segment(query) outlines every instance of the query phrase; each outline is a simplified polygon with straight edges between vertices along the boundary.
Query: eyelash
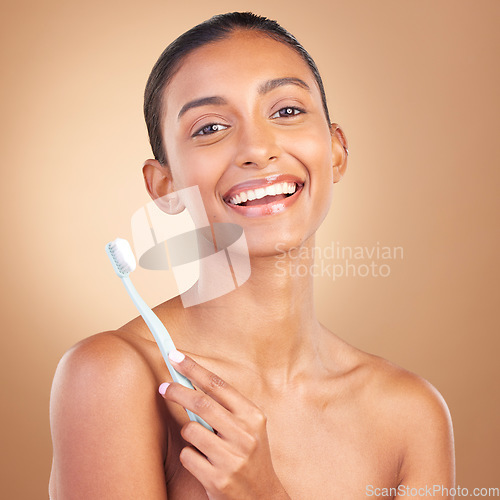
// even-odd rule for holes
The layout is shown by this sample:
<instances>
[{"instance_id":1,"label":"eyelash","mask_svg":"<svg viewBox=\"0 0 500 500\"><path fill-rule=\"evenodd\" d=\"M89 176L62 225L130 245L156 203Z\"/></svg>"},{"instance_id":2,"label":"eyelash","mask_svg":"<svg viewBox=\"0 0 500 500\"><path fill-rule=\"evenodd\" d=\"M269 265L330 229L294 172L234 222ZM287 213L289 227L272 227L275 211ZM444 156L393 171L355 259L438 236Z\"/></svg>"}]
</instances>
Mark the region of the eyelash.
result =
<instances>
[{"instance_id":1,"label":"eyelash","mask_svg":"<svg viewBox=\"0 0 500 500\"><path fill-rule=\"evenodd\" d=\"M227 126L222 124L216 123L210 123L212 124L205 125L194 133L193 137L197 136L210 135L221 130L227 129L229 127ZM215 127L223 127L216 130L212 129ZM206 129L209 129L205 132L202 132Z\"/></svg>"},{"instance_id":2,"label":"eyelash","mask_svg":"<svg viewBox=\"0 0 500 500\"><path fill-rule=\"evenodd\" d=\"M291 106L287 106L280 109L270 117L273 118L285 118L297 116L297 115L305 113L306 112L302 109L297 107ZM278 114L283 111L287 112L286 113L285 115L280 115ZM287 113L290 109L292 112L292 114Z\"/></svg>"},{"instance_id":3,"label":"eyelash","mask_svg":"<svg viewBox=\"0 0 500 500\"><path fill-rule=\"evenodd\" d=\"M228 128L228 126L218 123L213 123L205 125L194 133L192 137L198 136L211 135L221 130L224 130ZM280 109L270 117L273 118L286 118L293 117L306 112L302 109L291 106L287 106ZM278 114L283 111L285 111L286 115L280 115ZM292 114L288 113L289 110L291 110ZM217 127L217 129L213 128Z\"/></svg>"}]
</instances>

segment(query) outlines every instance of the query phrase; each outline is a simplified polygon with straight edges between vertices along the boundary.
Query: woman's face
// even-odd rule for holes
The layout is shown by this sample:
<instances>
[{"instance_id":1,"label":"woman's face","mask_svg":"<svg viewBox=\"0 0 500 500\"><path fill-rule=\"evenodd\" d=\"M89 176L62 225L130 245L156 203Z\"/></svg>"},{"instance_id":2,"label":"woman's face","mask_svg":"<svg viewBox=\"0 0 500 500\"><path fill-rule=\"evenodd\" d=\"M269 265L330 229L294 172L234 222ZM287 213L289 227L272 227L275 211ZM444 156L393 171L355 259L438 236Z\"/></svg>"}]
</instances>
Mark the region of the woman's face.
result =
<instances>
[{"instance_id":1,"label":"woman's face","mask_svg":"<svg viewBox=\"0 0 500 500\"><path fill-rule=\"evenodd\" d=\"M164 100L163 137L175 191L197 184L200 190L208 217L211 222L233 222L244 228L251 255L272 255L283 249L300 245L315 232L326 215L331 202L333 183L332 167L342 159L342 149L337 139L332 136L324 112L318 86L309 67L294 50L261 34L239 31L228 38L202 47L188 56L165 90Z\"/></svg>"}]
</instances>

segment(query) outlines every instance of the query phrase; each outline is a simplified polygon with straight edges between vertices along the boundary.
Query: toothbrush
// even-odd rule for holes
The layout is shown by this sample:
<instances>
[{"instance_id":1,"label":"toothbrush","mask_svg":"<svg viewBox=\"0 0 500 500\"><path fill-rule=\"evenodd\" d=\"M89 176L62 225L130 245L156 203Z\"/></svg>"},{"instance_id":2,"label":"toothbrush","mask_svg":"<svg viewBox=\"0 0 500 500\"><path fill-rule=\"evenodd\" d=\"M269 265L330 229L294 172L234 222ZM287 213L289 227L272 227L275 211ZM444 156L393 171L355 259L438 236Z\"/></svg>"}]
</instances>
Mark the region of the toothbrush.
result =
<instances>
[{"instance_id":1,"label":"toothbrush","mask_svg":"<svg viewBox=\"0 0 500 500\"><path fill-rule=\"evenodd\" d=\"M149 328L154 337L164 359L174 382L178 383L193 390L194 388L189 379L176 371L172 366L168 357L168 353L176 348L166 328L156 315L140 296L131 281L129 275L136 267L136 261L129 243L126 239L118 238L113 241L108 243L105 248L116 273L121 279L130 297ZM188 409L185 409L191 421L195 421L199 423L209 430L213 432L212 427L201 418Z\"/></svg>"}]
</instances>

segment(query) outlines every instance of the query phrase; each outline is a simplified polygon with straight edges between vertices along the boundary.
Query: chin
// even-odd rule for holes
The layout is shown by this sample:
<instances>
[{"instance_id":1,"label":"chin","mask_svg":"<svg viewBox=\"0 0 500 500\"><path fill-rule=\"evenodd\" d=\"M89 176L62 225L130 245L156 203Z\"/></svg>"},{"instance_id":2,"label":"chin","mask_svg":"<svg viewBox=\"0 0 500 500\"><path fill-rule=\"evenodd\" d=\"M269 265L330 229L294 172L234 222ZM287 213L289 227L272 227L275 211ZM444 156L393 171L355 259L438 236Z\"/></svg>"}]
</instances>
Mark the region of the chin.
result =
<instances>
[{"instance_id":1,"label":"chin","mask_svg":"<svg viewBox=\"0 0 500 500\"><path fill-rule=\"evenodd\" d=\"M297 230L300 228L296 226L292 231L274 230L268 227L266 231L257 231L253 228L245 228L245 233L249 254L251 258L255 258L278 257L289 251L314 242L315 233L317 228L311 229L305 233Z\"/></svg>"}]
</instances>

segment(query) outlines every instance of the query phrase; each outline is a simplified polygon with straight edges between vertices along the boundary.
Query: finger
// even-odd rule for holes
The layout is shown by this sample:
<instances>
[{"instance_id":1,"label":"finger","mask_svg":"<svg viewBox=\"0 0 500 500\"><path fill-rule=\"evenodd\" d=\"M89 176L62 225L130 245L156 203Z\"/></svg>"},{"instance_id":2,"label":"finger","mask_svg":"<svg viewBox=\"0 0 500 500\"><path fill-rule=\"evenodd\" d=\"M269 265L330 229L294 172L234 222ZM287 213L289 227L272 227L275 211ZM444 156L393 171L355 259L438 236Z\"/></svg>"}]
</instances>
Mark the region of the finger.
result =
<instances>
[{"instance_id":1,"label":"finger","mask_svg":"<svg viewBox=\"0 0 500 500\"><path fill-rule=\"evenodd\" d=\"M197 422L189 422L181 428L181 434L184 439L191 444L207 458L211 464L217 467L227 463L231 460L231 454L225 441L213 433L207 431L202 425Z\"/></svg>"},{"instance_id":2,"label":"finger","mask_svg":"<svg viewBox=\"0 0 500 500\"><path fill-rule=\"evenodd\" d=\"M229 384L212 372L203 367L197 363L191 358L173 349L169 354L169 358L176 370L183 374L207 394L230 412L236 415L247 415L252 412L256 408L254 404L246 398Z\"/></svg>"},{"instance_id":3,"label":"finger","mask_svg":"<svg viewBox=\"0 0 500 500\"><path fill-rule=\"evenodd\" d=\"M179 457L183 466L201 482L205 489L212 487L211 478L215 477L215 467L198 451L191 446L187 446L181 450Z\"/></svg>"},{"instance_id":4,"label":"finger","mask_svg":"<svg viewBox=\"0 0 500 500\"><path fill-rule=\"evenodd\" d=\"M225 408L203 391L199 391L187 388L177 383L163 383L159 389L164 398L170 401L176 402L186 409L190 410L199 416L215 429L217 430L217 436L221 438L228 438L235 435L238 427L234 416ZM206 431L215 436L214 434L205 429Z\"/></svg>"}]
</instances>

